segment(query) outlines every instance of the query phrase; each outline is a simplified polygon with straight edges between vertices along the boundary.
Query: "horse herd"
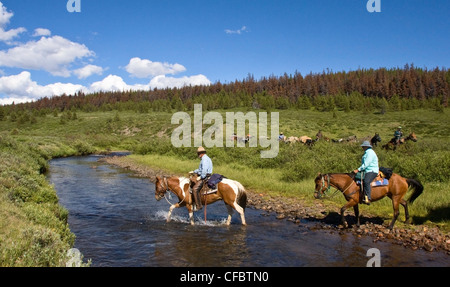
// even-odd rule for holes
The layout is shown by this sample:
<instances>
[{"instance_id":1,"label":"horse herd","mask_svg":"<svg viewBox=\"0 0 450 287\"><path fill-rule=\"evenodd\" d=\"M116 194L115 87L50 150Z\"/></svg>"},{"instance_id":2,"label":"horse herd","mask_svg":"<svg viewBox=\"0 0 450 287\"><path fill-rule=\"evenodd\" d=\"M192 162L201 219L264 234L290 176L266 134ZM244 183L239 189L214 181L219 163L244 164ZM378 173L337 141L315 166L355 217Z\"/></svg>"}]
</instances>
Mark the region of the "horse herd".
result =
<instances>
[{"instance_id":1,"label":"horse herd","mask_svg":"<svg viewBox=\"0 0 450 287\"><path fill-rule=\"evenodd\" d=\"M368 136L358 141L358 139L356 135L349 136L345 138L333 139L323 135L322 131L317 132L315 140L307 136L296 137L294 136L286 137L282 132L279 137L279 141L288 144L301 143L308 146L312 147L315 143L319 141L323 141L337 143L355 143L360 142L369 141L373 147L377 147L379 142L383 141L378 133L373 136ZM396 150L398 146L403 144L409 141L417 142L417 135L413 132L406 137L402 138L398 141L394 138L381 147L384 149L389 150Z\"/></svg>"},{"instance_id":2,"label":"horse herd","mask_svg":"<svg viewBox=\"0 0 450 287\"><path fill-rule=\"evenodd\" d=\"M165 177L157 176L155 184L155 198L158 201L164 198L171 204L167 218L168 223L172 213L175 208L186 207L189 213L190 224L194 225L194 204L192 193L192 188L197 179L197 175L190 174L190 178L182 177ZM342 223L346 228L348 225L344 216L346 209L353 207L357 221L359 227L359 214L358 205L361 204L361 189L355 180L355 175L351 173L333 174L319 174L314 181L315 185L314 194L315 198L322 198L332 187L340 191L344 196L348 203L341 208ZM403 205L405 212L406 222L409 218L407 204L413 202L423 191L423 187L421 183L414 179L408 179L394 173L390 178L388 185L382 186L374 186L372 189L372 199L375 201L387 196L393 201L394 216L389 228L393 228L395 222L399 214L399 205ZM208 192L206 183L201 192L201 199L202 203L205 207L205 221L206 219L206 206L218 201L223 200L228 211L228 216L226 224L230 226L232 214L234 210L238 212L241 218L242 225L246 225L245 214L245 210L247 203L247 194L245 189L242 184L234 180L225 178L217 184L217 189L212 192ZM297 138L293 137L286 138L282 133L279 140L288 143L299 142L311 146L319 140L330 141L330 139L325 137L320 130L314 142L311 138L305 136ZM418 137L412 132L409 136L398 141L394 138L382 147L388 149L393 148L394 150L400 145L410 140L416 142ZM168 201L166 196L169 191L178 197L178 202L173 204ZM371 143L374 148L381 139L378 133L370 139ZM357 142L356 136L352 136L345 139L341 139L333 142ZM404 198L407 192L410 188L414 190L410 198L406 201Z\"/></svg>"}]
</instances>

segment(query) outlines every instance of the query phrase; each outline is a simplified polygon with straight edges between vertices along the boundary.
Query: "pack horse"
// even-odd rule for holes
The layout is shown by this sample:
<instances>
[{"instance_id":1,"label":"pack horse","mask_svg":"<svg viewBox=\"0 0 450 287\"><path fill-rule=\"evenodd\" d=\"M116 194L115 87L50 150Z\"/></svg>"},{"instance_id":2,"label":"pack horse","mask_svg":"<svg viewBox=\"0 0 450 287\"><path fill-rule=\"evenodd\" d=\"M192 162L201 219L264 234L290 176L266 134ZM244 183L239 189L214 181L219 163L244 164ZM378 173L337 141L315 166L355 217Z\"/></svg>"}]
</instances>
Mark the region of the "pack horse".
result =
<instances>
[{"instance_id":1,"label":"pack horse","mask_svg":"<svg viewBox=\"0 0 450 287\"><path fill-rule=\"evenodd\" d=\"M228 214L226 225L230 225L233 212L236 210L239 214L241 219L242 225L246 225L245 216L245 210L247 202L247 195L244 187L239 182L225 178L220 182L218 183L216 189L207 192L206 183L201 192L201 198L203 206L211 204L220 200L223 200L227 208ZM155 184L155 198L158 201L165 197L167 192L171 192L178 197L178 202L170 206L167 218L168 223L171 219L171 214L175 208L186 207L189 213L190 224L194 226L194 219L193 215L194 211L194 204L193 197L190 191L190 184L195 182L197 178L173 177L169 177L169 178L157 176Z\"/></svg>"}]
</instances>

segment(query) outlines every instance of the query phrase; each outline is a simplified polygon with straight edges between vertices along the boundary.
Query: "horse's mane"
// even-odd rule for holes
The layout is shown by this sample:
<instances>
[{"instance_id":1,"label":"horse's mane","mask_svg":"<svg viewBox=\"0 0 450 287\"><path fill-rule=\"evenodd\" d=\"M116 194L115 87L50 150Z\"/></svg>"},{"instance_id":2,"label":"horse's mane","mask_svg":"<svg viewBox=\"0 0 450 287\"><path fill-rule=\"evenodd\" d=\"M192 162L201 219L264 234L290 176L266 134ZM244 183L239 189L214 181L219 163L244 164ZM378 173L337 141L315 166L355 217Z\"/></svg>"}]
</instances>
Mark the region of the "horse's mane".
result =
<instances>
[{"instance_id":1,"label":"horse's mane","mask_svg":"<svg viewBox=\"0 0 450 287\"><path fill-rule=\"evenodd\" d=\"M180 184L181 184L186 181L188 181L189 183L190 179L189 178L183 177L178 177Z\"/></svg>"}]
</instances>

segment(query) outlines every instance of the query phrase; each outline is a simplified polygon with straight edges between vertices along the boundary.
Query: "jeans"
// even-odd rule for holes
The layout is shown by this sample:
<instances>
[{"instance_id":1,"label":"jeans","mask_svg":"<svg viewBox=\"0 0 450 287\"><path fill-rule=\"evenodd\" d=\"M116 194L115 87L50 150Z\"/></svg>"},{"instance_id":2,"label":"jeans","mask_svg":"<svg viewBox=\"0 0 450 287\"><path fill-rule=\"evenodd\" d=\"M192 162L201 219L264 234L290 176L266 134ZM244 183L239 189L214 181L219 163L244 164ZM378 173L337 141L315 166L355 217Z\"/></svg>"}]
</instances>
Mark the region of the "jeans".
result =
<instances>
[{"instance_id":1,"label":"jeans","mask_svg":"<svg viewBox=\"0 0 450 287\"><path fill-rule=\"evenodd\" d=\"M371 172L369 172L364 174L363 185L363 191L370 201L371 199L371 184L373 180L377 177L377 173Z\"/></svg>"}]
</instances>

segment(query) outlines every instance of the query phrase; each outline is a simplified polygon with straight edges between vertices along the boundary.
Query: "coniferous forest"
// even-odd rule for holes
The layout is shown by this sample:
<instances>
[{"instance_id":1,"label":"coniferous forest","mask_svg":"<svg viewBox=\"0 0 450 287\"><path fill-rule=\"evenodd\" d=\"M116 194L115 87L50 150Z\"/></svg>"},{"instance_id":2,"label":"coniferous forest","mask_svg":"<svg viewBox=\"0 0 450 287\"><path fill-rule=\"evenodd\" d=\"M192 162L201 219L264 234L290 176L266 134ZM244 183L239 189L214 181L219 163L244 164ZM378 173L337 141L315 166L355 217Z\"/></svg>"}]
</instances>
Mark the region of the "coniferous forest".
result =
<instances>
[{"instance_id":1,"label":"coniferous forest","mask_svg":"<svg viewBox=\"0 0 450 287\"><path fill-rule=\"evenodd\" d=\"M320 73L304 75L300 73L278 76L263 77L257 81L250 73L244 80L227 83L217 82L208 86L187 86L182 88L158 89L143 91L100 92L92 94L86 94L79 92L73 95L49 96L30 103L11 105L4 107L2 114L25 110L37 110L47 113L54 111L79 110L87 112L102 110L135 110L139 112L183 110L192 110L195 103L202 103L205 110L238 108L269 109L308 109L312 107L319 111L349 110L360 110L364 112L377 111L384 112L388 110L394 111L421 108L430 108L442 111L448 104L448 99L450 88L450 70L446 68L436 68L431 70L419 68L410 63L401 68L359 69L355 71L343 72L335 72L327 70Z\"/></svg>"}]
</instances>

